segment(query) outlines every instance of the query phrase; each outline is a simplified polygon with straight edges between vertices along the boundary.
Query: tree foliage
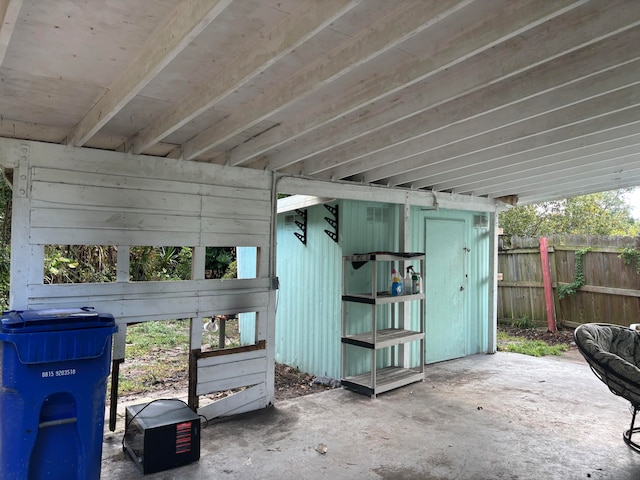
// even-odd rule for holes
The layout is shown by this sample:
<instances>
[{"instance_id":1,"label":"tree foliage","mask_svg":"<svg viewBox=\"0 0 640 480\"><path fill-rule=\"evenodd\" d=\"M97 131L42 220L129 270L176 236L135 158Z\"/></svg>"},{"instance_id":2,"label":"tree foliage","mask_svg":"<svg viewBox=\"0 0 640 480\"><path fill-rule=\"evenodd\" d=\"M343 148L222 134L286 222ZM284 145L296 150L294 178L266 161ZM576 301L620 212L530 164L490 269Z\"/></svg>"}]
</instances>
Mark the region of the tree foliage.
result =
<instances>
[{"instance_id":1,"label":"tree foliage","mask_svg":"<svg viewBox=\"0 0 640 480\"><path fill-rule=\"evenodd\" d=\"M603 192L560 200L516 207L501 213L499 221L505 235L530 236L537 237L554 234L572 234L618 236L635 236L640 234L640 224L632 217L630 205L623 195L631 189L621 189L616 191Z\"/></svg>"},{"instance_id":2,"label":"tree foliage","mask_svg":"<svg viewBox=\"0 0 640 480\"><path fill-rule=\"evenodd\" d=\"M0 175L0 307L3 311L8 309L9 303L10 275L10 249L11 227L12 197L12 192L7 182Z\"/></svg>"},{"instance_id":3,"label":"tree foliage","mask_svg":"<svg viewBox=\"0 0 640 480\"><path fill-rule=\"evenodd\" d=\"M116 281L116 262L117 252L116 247L106 246L74 245L45 245L44 274L44 284L71 283L99 283Z\"/></svg>"},{"instance_id":4,"label":"tree foliage","mask_svg":"<svg viewBox=\"0 0 640 480\"><path fill-rule=\"evenodd\" d=\"M130 280L136 281L186 280L191 278L192 249L188 247L161 247L139 246L130 248Z\"/></svg>"},{"instance_id":5,"label":"tree foliage","mask_svg":"<svg viewBox=\"0 0 640 480\"><path fill-rule=\"evenodd\" d=\"M48 284L69 283L99 283L116 281L117 269L117 246L77 245L46 245L45 250L44 283ZM187 280L191 278L193 251L191 247L158 246L131 246L130 251L129 279L136 282L147 281L166 281ZM236 278L235 248L219 247L208 247L206 251L205 268L208 278Z\"/></svg>"}]
</instances>

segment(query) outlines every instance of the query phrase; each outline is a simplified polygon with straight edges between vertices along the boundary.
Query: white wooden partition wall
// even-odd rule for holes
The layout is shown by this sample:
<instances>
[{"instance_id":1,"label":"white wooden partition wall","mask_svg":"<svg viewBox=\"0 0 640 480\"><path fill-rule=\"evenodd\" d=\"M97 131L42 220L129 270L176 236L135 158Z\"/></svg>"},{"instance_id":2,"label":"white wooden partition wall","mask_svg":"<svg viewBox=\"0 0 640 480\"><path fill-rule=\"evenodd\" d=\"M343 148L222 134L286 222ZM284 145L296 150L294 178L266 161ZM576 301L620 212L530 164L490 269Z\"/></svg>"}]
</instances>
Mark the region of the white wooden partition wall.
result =
<instances>
[{"instance_id":1,"label":"white wooden partition wall","mask_svg":"<svg viewBox=\"0 0 640 480\"><path fill-rule=\"evenodd\" d=\"M274 289L271 244L274 195L272 175L267 172L171 159L127 154L0 138L0 165L13 171L13 200L11 279L11 309L91 306L114 315L120 328L114 340L114 359L123 359L127 323L155 320L192 318L191 338L190 393L196 396L231 388L248 387L239 393L200 409L209 417L233 414L265 407L273 401L274 367ZM118 279L114 283L54 285L43 285L44 247L48 244L86 245L116 245L118 249ZM129 282L129 246L193 246L193 280L174 282ZM201 356L202 317L241 312L257 312L256 340L254 345L224 352L220 355ZM256 279L206 280L204 272L205 247L253 246L259 249Z\"/></svg>"}]
</instances>

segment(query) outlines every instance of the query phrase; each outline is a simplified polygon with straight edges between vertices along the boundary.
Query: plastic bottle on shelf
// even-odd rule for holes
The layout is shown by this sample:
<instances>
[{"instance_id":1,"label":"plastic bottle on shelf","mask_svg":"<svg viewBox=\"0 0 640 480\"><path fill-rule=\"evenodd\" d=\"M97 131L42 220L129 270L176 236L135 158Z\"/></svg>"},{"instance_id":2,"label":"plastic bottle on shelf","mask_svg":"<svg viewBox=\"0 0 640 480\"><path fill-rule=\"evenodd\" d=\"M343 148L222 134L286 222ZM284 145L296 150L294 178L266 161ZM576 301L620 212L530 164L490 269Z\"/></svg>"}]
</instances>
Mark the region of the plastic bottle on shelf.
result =
<instances>
[{"instance_id":1,"label":"plastic bottle on shelf","mask_svg":"<svg viewBox=\"0 0 640 480\"><path fill-rule=\"evenodd\" d=\"M417 273L414 271L412 275L412 290L414 294L421 294L422 292L422 279L419 273Z\"/></svg>"},{"instance_id":2,"label":"plastic bottle on shelf","mask_svg":"<svg viewBox=\"0 0 640 480\"><path fill-rule=\"evenodd\" d=\"M406 295L410 295L414 293L413 289L413 285L412 276L413 268L412 266L408 266L407 268L406 266L406 273L404 281L404 294Z\"/></svg>"},{"instance_id":3,"label":"plastic bottle on shelf","mask_svg":"<svg viewBox=\"0 0 640 480\"><path fill-rule=\"evenodd\" d=\"M395 269L392 270L391 281L391 295L394 296L403 295L403 287L402 278Z\"/></svg>"}]
</instances>

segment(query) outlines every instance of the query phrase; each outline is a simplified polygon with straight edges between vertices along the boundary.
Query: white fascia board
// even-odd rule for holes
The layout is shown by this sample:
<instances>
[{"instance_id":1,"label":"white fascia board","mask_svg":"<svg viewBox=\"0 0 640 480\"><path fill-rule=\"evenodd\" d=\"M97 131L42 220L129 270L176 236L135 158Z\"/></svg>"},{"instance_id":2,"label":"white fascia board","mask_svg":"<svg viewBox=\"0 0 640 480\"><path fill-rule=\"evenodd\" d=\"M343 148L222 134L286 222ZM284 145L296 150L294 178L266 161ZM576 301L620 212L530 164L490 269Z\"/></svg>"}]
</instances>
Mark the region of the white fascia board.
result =
<instances>
[{"instance_id":1,"label":"white fascia board","mask_svg":"<svg viewBox=\"0 0 640 480\"><path fill-rule=\"evenodd\" d=\"M277 180L277 193L289 193L294 195L298 192L311 193L320 197L335 199L341 199L400 204L405 204L436 209L440 208L470 211L487 212L494 211L502 206L503 202L498 200L443 192L420 191L373 185L362 185L354 183L316 180L293 176L280 176Z\"/></svg>"},{"instance_id":2,"label":"white fascia board","mask_svg":"<svg viewBox=\"0 0 640 480\"><path fill-rule=\"evenodd\" d=\"M278 214L296 210L308 208L312 206L328 203L334 201L336 198L330 198L296 194L277 200L277 212Z\"/></svg>"}]
</instances>

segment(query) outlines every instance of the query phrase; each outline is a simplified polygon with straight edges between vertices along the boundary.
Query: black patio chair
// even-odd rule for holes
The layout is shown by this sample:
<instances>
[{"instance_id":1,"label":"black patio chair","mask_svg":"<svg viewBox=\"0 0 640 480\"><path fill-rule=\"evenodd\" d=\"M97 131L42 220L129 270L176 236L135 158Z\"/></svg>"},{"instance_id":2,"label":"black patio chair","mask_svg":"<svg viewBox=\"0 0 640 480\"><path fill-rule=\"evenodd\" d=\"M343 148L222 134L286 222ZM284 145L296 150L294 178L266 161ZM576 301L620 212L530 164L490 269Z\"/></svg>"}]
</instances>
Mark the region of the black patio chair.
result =
<instances>
[{"instance_id":1,"label":"black patio chair","mask_svg":"<svg viewBox=\"0 0 640 480\"><path fill-rule=\"evenodd\" d=\"M632 440L632 435L640 431L640 427L635 427L636 416L640 408L640 332L629 328L616 325L590 323L581 325L575 329L574 336L577 346L596 376L607 385L611 392L626 399L631 403L632 417L630 428L623 433L623 440L634 450L640 454L640 445Z\"/></svg>"}]
</instances>

